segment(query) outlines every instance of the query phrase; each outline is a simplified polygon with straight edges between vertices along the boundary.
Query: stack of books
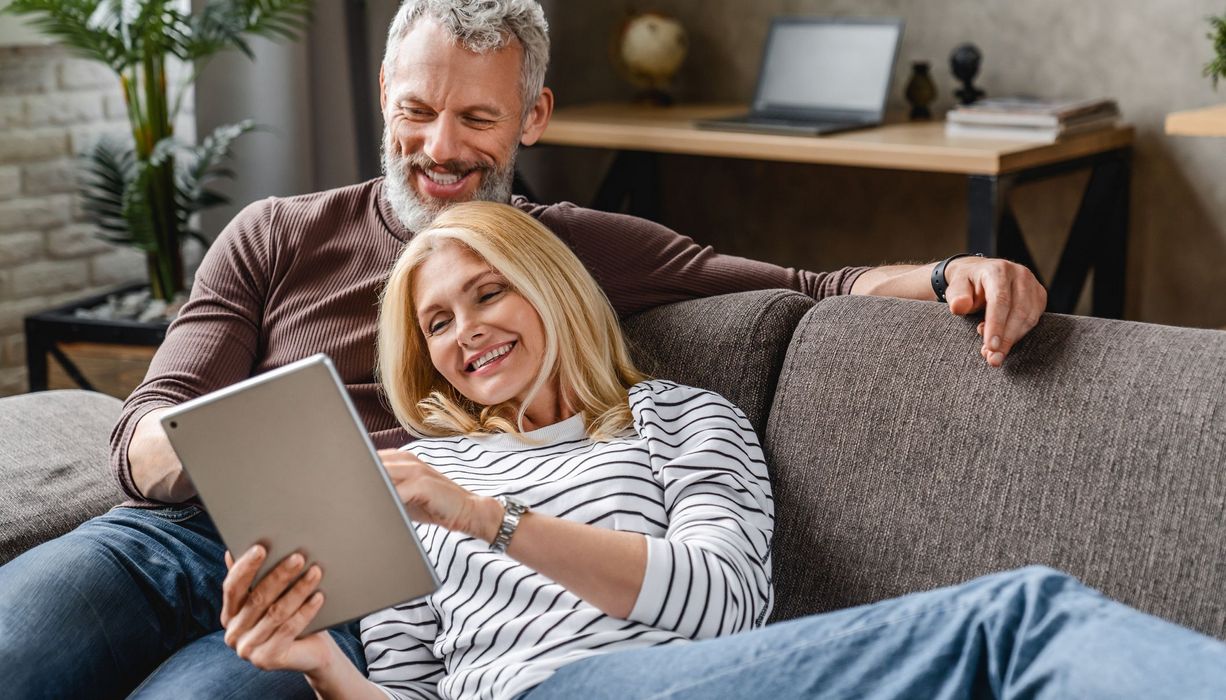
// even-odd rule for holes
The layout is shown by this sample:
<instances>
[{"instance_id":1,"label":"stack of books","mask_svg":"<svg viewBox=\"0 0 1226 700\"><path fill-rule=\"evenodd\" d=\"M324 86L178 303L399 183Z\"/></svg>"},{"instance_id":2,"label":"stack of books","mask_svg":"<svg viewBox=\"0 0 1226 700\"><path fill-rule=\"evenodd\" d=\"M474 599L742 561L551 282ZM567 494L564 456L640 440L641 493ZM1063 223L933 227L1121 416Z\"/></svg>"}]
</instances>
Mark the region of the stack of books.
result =
<instances>
[{"instance_id":1,"label":"stack of books","mask_svg":"<svg viewBox=\"0 0 1226 700\"><path fill-rule=\"evenodd\" d=\"M1120 114L1116 101L1109 99L1057 100L1044 100L1026 97L1001 97L981 100L970 105L960 106L946 114L946 133L950 136L1016 140L1040 143L1056 142L1060 137L1114 126L1118 122Z\"/></svg>"}]
</instances>

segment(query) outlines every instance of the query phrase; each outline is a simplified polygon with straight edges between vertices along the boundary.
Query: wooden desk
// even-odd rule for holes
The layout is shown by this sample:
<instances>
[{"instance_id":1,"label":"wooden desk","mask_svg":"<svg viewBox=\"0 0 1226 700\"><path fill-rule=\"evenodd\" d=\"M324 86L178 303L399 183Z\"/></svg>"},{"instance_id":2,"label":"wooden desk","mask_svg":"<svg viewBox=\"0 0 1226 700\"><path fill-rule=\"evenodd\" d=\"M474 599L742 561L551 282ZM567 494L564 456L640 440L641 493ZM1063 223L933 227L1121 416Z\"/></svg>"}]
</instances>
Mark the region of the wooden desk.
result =
<instances>
[{"instance_id":1,"label":"wooden desk","mask_svg":"<svg viewBox=\"0 0 1226 700\"><path fill-rule=\"evenodd\" d=\"M1053 144L947 137L941 122L902 123L819 137L715 131L695 128L693 120L737 113L746 108L736 105L689 105L663 108L617 103L578 106L557 110L541 140L542 144L615 149L619 152L592 205L597 209L620 210L626 205L633 213L656 218L658 195L655 173L656 154L676 154L960 174L968 176L968 250L1008 258L1037 270L1007 199L1010 190L1017 185L1088 167L1093 171L1049 289L1049 311L1072 312L1090 271L1094 268L1094 314L1109 317L1123 316L1124 268L1128 223L1130 159L1134 131L1129 125L1071 137Z\"/></svg>"},{"instance_id":2,"label":"wooden desk","mask_svg":"<svg viewBox=\"0 0 1226 700\"><path fill-rule=\"evenodd\" d=\"M1209 136L1226 137L1226 104L1216 106L1172 113L1167 115L1165 122L1165 132L1172 135L1195 136Z\"/></svg>"}]
</instances>

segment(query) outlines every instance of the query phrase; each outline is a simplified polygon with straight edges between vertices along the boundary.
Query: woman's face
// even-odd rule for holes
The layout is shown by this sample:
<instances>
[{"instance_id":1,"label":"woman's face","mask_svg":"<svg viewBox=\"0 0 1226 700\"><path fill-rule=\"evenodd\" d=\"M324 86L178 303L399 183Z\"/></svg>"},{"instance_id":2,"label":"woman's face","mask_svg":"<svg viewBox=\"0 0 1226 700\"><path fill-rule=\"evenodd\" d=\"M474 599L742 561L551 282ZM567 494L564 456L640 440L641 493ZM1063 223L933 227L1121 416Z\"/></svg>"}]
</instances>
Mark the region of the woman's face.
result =
<instances>
[{"instance_id":1,"label":"woman's face","mask_svg":"<svg viewBox=\"0 0 1226 700\"><path fill-rule=\"evenodd\" d=\"M445 242L419 266L414 276L413 294L420 331L425 337L432 364L457 391L477 404L486 406L511 401L521 405L542 364L545 350L545 335L542 321L536 310L491 266L464 246ZM556 402L556 392L546 385L534 406L553 406ZM528 417L531 422L541 425L550 418L529 406Z\"/></svg>"}]
</instances>

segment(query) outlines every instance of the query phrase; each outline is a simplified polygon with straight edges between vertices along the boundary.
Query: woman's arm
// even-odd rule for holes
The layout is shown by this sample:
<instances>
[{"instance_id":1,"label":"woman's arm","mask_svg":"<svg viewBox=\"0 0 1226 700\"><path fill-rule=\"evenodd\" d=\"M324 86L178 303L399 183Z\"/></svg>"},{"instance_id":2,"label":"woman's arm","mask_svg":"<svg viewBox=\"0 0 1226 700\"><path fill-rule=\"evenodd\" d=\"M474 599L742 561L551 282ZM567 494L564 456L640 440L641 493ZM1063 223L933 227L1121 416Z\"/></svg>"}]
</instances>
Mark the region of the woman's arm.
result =
<instances>
[{"instance_id":1,"label":"woman's arm","mask_svg":"<svg viewBox=\"0 0 1226 700\"><path fill-rule=\"evenodd\" d=\"M633 608L641 588L647 561L647 547L644 535L605 529L530 511L523 516L507 550L508 555L537 572L555 581L577 596L610 616L625 619ZM490 543L495 539L503 518L503 507L496 499L469 492L410 453L396 450L381 450L379 454L412 518L416 521L431 523Z\"/></svg>"},{"instance_id":2,"label":"woman's arm","mask_svg":"<svg viewBox=\"0 0 1226 700\"><path fill-rule=\"evenodd\" d=\"M693 638L711 637L759 625L770 608L770 542L773 532L773 504L765 462L755 433L743 415L725 399L713 393L663 382L648 382L630 393L639 433L648 440L652 467L663 489L669 529L663 538L617 531L528 511L511 539L507 554L609 615L677 631ZM495 538L503 517L503 508L495 499L471 493L408 452L386 450L379 453L412 517L488 542ZM704 605L686 605L691 590L701 593Z\"/></svg>"}]
</instances>

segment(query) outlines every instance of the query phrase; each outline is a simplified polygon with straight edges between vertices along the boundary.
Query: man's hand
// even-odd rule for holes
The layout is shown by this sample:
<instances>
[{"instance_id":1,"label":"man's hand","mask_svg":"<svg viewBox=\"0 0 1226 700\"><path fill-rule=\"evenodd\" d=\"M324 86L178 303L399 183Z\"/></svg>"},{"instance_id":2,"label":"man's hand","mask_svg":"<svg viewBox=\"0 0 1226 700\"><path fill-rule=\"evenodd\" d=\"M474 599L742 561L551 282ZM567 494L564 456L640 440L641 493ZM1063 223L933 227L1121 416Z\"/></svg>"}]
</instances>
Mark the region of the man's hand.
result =
<instances>
[{"instance_id":1,"label":"man's hand","mask_svg":"<svg viewBox=\"0 0 1226 700\"><path fill-rule=\"evenodd\" d=\"M962 257L951 261L944 270L948 285L946 297L951 313L963 315L984 311L985 317L976 330L983 339L981 354L990 365L1000 367L1014 345L1035 326L1046 307L1047 292L1027 267L1006 260L974 257Z\"/></svg>"},{"instance_id":2,"label":"man's hand","mask_svg":"<svg viewBox=\"0 0 1226 700\"><path fill-rule=\"evenodd\" d=\"M983 339L980 352L990 366L1000 367L1014 345L1036 325L1046 306L1047 292L1028 268L1002 259L971 257L960 257L950 262L944 271L948 284L945 297L952 313L962 315L985 311L985 320L978 325L978 333ZM936 300L930 278L936 264L880 266L866 271L853 283L852 293L920 300Z\"/></svg>"},{"instance_id":3,"label":"man's hand","mask_svg":"<svg viewBox=\"0 0 1226 700\"><path fill-rule=\"evenodd\" d=\"M195 495L195 488L187 476L158 419L171 408L167 407L152 410L143 416L138 422L128 447L128 459L132 478L140 492L148 499L168 503L182 502Z\"/></svg>"}]
</instances>

